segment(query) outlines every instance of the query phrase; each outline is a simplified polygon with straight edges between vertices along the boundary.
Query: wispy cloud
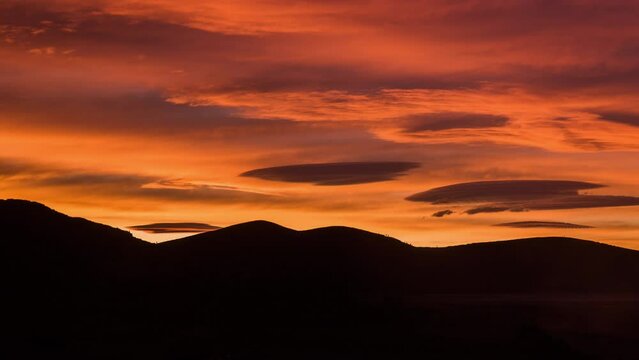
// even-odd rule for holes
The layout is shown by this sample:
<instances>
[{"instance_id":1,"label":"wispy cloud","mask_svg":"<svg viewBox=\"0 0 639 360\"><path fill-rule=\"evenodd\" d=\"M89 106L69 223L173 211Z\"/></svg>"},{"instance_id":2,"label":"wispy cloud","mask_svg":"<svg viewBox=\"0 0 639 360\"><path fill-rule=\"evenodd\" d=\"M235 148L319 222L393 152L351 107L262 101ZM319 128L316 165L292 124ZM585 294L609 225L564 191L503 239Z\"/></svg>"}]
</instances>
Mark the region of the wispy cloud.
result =
<instances>
[{"instance_id":1,"label":"wispy cloud","mask_svg":"<svg viewBox=\"0 0 639 360\"><path fill-rule=\"evenodd\" d=\"M272 204L287 200L277 195L221 184L214 184L163 178L151 175L123 173L97 172L17 161L0 159L0 177L5 176L16 188L25 187L47 189L56 189L66 191L68 196L79 193L119 198L162 201L215 203Z\"/></svg>"}]
</instances>

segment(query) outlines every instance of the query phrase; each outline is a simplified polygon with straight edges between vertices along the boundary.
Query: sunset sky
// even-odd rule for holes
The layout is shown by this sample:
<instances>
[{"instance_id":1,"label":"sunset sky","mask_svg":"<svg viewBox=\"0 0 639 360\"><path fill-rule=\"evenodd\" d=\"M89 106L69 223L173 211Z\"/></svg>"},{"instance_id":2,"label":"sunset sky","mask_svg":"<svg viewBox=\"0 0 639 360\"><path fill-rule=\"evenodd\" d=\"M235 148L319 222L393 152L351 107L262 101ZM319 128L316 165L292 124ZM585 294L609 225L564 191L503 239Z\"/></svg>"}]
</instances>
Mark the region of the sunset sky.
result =
<instances>
[{"instance_id":1,"label":"sunset sky","mask_svg":"<svg viewBox=\"0 0 639 360\"><path fill-rule=\"evenodd\" d=\"M0 5L0 198L22 198L41 202L59 211L122 228L144 224L177 223L188 230L264 219L297 229L344 224L386 234L416 245L435 246L545 235L573 236L639 249L639 1L591 0L432 0L426 1L160 0L1 0ZM131 230L136 236L156 242L184 236L183 232Z\"/></svg>"}]
</instances>

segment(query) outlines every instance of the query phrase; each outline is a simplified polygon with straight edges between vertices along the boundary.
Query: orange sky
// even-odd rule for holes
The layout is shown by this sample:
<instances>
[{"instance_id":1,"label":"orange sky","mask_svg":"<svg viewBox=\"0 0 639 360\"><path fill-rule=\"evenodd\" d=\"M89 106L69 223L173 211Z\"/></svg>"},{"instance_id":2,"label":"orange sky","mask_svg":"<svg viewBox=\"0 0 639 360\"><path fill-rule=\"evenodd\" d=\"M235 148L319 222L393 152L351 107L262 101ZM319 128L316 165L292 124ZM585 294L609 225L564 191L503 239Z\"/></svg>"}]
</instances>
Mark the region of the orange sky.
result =
<instances>
[{"instance_id":1,"label":"orange sky","mask_svg":"<svg viewBox=\"0 0 639 360\"><path fill-rule=\"evenodd\" d=\"M201 222L219 226L263 218L297 229L342 224L388 234L414 244L433 246L541 235L575 236L639 249L639 21L639 4L634 1L560 0L500 1L496 0L426 1L294 1L290 0L214 1L122 0L7 0L0 2L0 197L36 200L70 214L121 227L160 222ZM408 196L442 186L501 180L488 190L454 186L435 201L406 201ZM519 227L493 225L520 221L536 226L540 220L589 226ZM565 189L557 179L607 186ZM183 235L134 233L153 242ZM445 209L454 212L437 218L430 215ZM546 180L529 186L516 180ZM508 192L513 186L524 195L514 196ZM480 207L493 209L474 213Z\"/></svg>"}]
</instances>

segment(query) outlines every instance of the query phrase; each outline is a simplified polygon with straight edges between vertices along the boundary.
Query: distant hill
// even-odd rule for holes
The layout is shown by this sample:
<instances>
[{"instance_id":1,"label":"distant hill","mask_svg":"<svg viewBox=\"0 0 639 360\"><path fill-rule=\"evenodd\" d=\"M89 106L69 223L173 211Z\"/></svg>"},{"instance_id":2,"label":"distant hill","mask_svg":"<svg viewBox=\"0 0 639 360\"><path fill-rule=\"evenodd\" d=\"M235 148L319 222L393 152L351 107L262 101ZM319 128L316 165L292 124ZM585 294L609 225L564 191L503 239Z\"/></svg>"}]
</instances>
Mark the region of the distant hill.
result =
<instances>
[{"instance_id":1,"label":"distant hill","mask_svg":"<svg viewBox=\"0 0 639 360\"><path fill-rule=\"evenodd\" d=\"M639 255L637 251L572 238L535 238L439 248L417 248L393 238L348 227L328 227L298 232L267 221L254 221L159 244L149 244L124 231L78 218L69 217L37 203L20 200L0 200L0 268L8 305L6 345L0 351L11 357L59 356L85 358L140 357L225 359L314 358L358 359L466 358L471 355L495 358L636 358L639 354L634 344L639 334Z\"/></svg>"},{"instance_id":2,"label":"distant hill","mask_svg":"<svg viewBox=\"0 0 639 360\"><path fill-rule=\"evenodd\" d=\"M88 272L99 273L110 276L115 274L124 275L138 260L145 250L150 250L151 244L135 238L128 232L80 218L73 218L57 212L41 204L22 200L0 200L0 228L2 232L0 243L1 250L0 257L4 265L18 272L35 272L40 277L56 276L56 281L62 277L85 276Z\"/></svg>"},{"instance_id":3,"label":"distant hill","mask_svg":"<svg viewBox=\"0 0 639 360\"><path fill-rule=\"evenodd\" d=\"M556 293L639 293L639 252L595 242L568 238L534 238L474 244L441 248L417 248L390 237L348 227L330 227L301 231L297 231L264 221L255 221L228 227L219 231L200 234L160 244L160 249L174 258L179 258L192 266L206 266L212 262L245 269L267 265L272 272L277 267L288 266L292 273L309 270L331 272L341 279L356 272L363 276L359 281L373 280L379 286L402 285L402 290L413 293L473 293L551 292ZM360 282L347 285L355 288Z\"/></svg>"}]
</instances>

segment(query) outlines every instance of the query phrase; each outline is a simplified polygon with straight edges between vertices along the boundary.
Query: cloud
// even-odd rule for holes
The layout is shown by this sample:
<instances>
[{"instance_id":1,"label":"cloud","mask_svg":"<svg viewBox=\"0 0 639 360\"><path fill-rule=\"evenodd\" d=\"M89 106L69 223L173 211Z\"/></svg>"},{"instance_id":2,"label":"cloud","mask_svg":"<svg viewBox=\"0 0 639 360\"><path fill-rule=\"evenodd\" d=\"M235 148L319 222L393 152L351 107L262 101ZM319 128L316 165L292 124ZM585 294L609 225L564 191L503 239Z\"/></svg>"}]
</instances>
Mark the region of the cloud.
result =
<instances>
[{"instance_id":1,"label":"cloud","mask_svg":"<svg viewBox=\"0 0 639 360\"><path fill-rule=\"evenodd\" d=\"M143 231L149 233L157 234L164 233L200 233L219 229L220 227L207 224L203 223L195 223L185 222L183 223L155 223L143 225L139 225L129 226L128 229L139 231Z\"/></svg>"},{"instance_id":2,"label":"cloud","mask_svg":"<svg viewBox=\"0 0 639 360\"><path fill-rule=\"evenodd\" d=\"M575 229L579 229L592 228L591 226L581 225L564 222L544 221L520 221L518 222L510 222L506 223L496 224L494 226L508 227L517 228L554 228Z\"/></svg>"},{"instance_id":3,"label":"cloud","mask_svg":"<svg viewBox=\"0 0 639 360\"><path fill-rule=\"evenodd\" d=\"M176 5L164 0L83 2L71 0L41 1L4 1L0 6L0 41L9 42L0 57L0 87L20 96L0 98L0 125L47 129L175 135L208 134L242 124L242 130L260 130L259 120L362 122L372 132L380 132L381 125L367 122L396 123L392 130L401 142L487 142L542 146L555 150L559 146L545 139L557 138L550 128L526 125L526 118L538 119L525 106L530 104L544 114L557 110L555 93L582 94L584 89L616 88L618 92L636 88L639 66L632 56L634 40L629 30L635 28L636 5L628 3L602 4L585 0L583 7L571 1L506 4L496 1L431 2L428 6L413 1L399 5L389 1L377 1L373 4L356 1L299 6L283 1L206 4L190 1ZM621 139L606 143L601 133L568 135L563 144L579 150L614 149ZM508 103L494 96L505 89L517 89L517 98ZM43 57L29 54L30 50L51 54ZM541 99L531 98L527 92L535 92ZM276 18L264 17L264 13L278 14ZM412 119L403 124L396 119Z\"/></svg>"},{"instance_id":4,"label":"cloud","mask_svg":"<svg viewBox=\"0 0 639 360\"><path fill-rule=\"evenodd\" d=\"M600 151L609 149L614 148L615 143L610 141L605 141L596 139L596 138L585 136L580 135L569 127L562 123L557 124L557 128L561 130L563 135L564 141L568 144L572 145L576 148L585 150L590 151ZM567 121L565 120L558 120L561 121Z\"/></svg>"},{"instance_id":5,"label":"cloud","mask_svg":"<svg viewBox=\"0 0 639 360\"><path fill-rule=\"evenodd\" d=\"M601 111L593 113L598 116L600 120L624 124L634 126L639 126L639 113L620 111Z\"/></svg>"},{"instance_id":6,"label":"cloud","mask_svg":"<svg viewBox=\"0 0 639 360\"><path fill-rule=\"evenodd\" d=\"M81 172L83 173L55 174L50 174L40 179L35 179L32 185L41 186L52 186L63 187L71 191L88 192L113 197L119 197L127 199L140 199L179 202L194 202L228 204L273 204L285 200L279 196L224 185L193 183L181 181L179 186L165 186L166 182L172 183L176 181L151 176L132 174L91 173Z\"/></svg>"},{"instance_id":7,"label":"cloud","mask_svg":"<svg viewBox=\"0 0 639 360\"><path fill-rule=\"evenodd\" d=\"M263 168L247 171L239 176L252 177L266 180L288 182L312 183L316 185L349 185L393 180L399 176L403 175L410 170L419 167L419 163L411 162L342 162L334 163L302 164Z\"/></svg>"},{"instance_id":8,"label":"cloud","mask_svg":"<svg viewBox=\"0 0 639 360\"><path fill-rule=\"evenodd\" d=\"M250 127L262 123L264 121L241 117L231 108L217 107L195 107L167 102L160 93L149 91L130 91L114 94L89 93L51 96L42 96L35 94L17 96L0 92L0 101L7 103L0 110L8 119L3 119L2 122L27 122L32 126L37 125L44 128L54 126L58 128L81 129L85 132L89 130L129 133L133 130L147 134L166 133L190 133L202 130L214 130L224 128L233 128ZM272 119L271 123L280 126L285 125L286 121Z\"/></svg>"},{"instance_id":9,"label":"cloud","mask_svg":"<svg viewBox=\"0 0 639 360\"><path fill-rule=\"evenodd\" d=\"M426 131L437 131L455 129L470 129L494 127L498 127L505 126L508 122L508 118L504 116L487 114L482 114L458 112L442 112L440 113L419 114L409 116L404 119L404 127L403 131L407 133L416 133Z\"/></svg>"},{"instance_id":10,"label":"cloud","mask_svg":"<svg viewBox=\"0 0 639 360\"><path fill-rule=\"evenodd\" d=\"M36 168L33 165L25 162L13 160L13 159L0 158L0 178L12 177L26 172L32 171Z\"/></svg>"},{"instance_id":11,"label":"cloud","mask_svg":"<svg viewBox=\"0 0 639 360\"><path fill-rule=\"evenodd\" d=\"M524 200L565 195L577 195L579 190L595 189L603 187L604 185L576 181L556 180L504 180L502 181L485 181L462 183L435 188L430 190L409 196L406 200L425 202L437 204L493 202Z\"/></svg>"},{"instance_id":12,"label":"cloud","mask_svg":"<svg viewBox=\"0 0 639 360\"><path fill-rule=\"evenodd\" d=\"M88 172L76 172L78 173L58 174L45 174L33 180L35 184L41 186L58 186L71 187L76 186L97 187L110 186L115 185L124 187L126 186L139 187L155 180L156 178L149 176L145 176L133 174L118 174L110 173Z\"/></svg>"},{"instance_id":13,"label":"cloud","mask_svg":"<svg viewBox=\"0 0 639 360\"><path fill-rule=\"evenodd\" d=\"M537 210L552 210L573 209L590 208L609 207L632 206L639 205L639 197L607 195L573 195L571 196L561 196L527 200L518 202L516 201L508 203L472 208L466 211L467 214L475 214L489 212L493 212L508 211L517 212Z\"/></svg>"},{"instance_id":14,"label":"cloud","mask_svg":"<svg viewBox=\"0 0 639 360\"><path fill-rule=\"evenodd\" d=\"M508 211L509 210L513 212L519 212L524 211L524 210L520 208L516 208L512 209L506 206L500 206L491 205L487 206L483 206L475 208L470 209L465 211L466 214L472 215L480 213L492 213Z\"/></svg>"},{"instance_id":15,"label":"cloud","mask_svg":"<svg viewBox=\"0 0 639 360\"><path fill-rule=\"evenodd\" d=\"M276 195L233 186L169 179L151 175L141 174L92 171L52 166L0 158L0 178L5 178L4 185L14 188L22 188L56 190L61 191L67 196L72 197L77 194L96 196L101 196L111 199L119 198L157 201L194 202L225 204L263 204L267 205L289 201L284 196Z\"/></svg>"},{"instance_id":16,"label":"cloud","mask_svg":"<svg viewBox=\"0 0 639 360\"><path fill-rule=\"evenodd\" d=\"M455 212L451 210L440 210L442 211L438 211L432 214L432 217L442 217L453 214Z\"/></svg>"},{"instance_id":17,"label":"cloud","mask_svg":"<svg viewBox=\"0 0 639 360\"><path fill-rule=\"evenodd\" d=\"M359 122L382 121L414 114L417 108L424 108L428 106L430 97L435 96L438 92L428 89L376 88L365 91L351 91L342 89L316 90L312 89L279 91L256 91L252 90L230 91L190 91L176 94L168 100L176 104L185 104L195 106L211 106L241 109L241 113L245 116L264 119L284 119L294 121L355 121Z\"/></svg>"},{"instance_id":18,"label":"cloud","mask_svg":"<svg viewBox=\"0 0 639 360\"><path fill-rule=\"evenodd\" d=\"M508 211L515 212L538 210L552 210L608 207L631 206L639 205L639 197L627 196L581 194L580 191L602 188L604 185L585 182L561 180L504 180L502 181L484 181L455 184L437 188L409 196L406 200L436 204L480 204L476 206L472 206L464 212L470 215L482 213L491 213Z\"/></svg>"},{"instance_id":19,"label":"cloud","mask_svg":"<svg viewBox=\"0 0 639 360\"><path fill-rule=\"evenodd\" d=\"M156 0L137 1L133 0L120 0L116 1L103 1L102 11L118 14L133 15L139 17L161 18L165 20L184 23L191 27L213 32L236 34L258 34L267 35L275 33L287 33L335 31L336 21L334 17L343 12L350 13L357 4L361 4L359 0L342 2L329 1L320 3L312 2L302 4L288 1L217 1L207 2L188 0L177 3L172 1Z\"/></svg>"},{"instance_id":20,"label":"cloud","mask_svg":"<svg viewBox=\"0 0 639 360\"><path fill-rule=\"evenodd\" d=\"M202 96L211 95L213 99L216 94L223 93L236 93L238 99L242 94L250 92L266 94L271 93L275 94L280 93L283 97L292 92L325 92L338 90L357 96L373 96L381 89L400 89L404 90L421 89L453 90L472 89L477 89L481 87L480 76L474 76L470 74L450 75L446 77L427 74L397 74L381 72L377 69L354 64L308 64L292 62L276 62L263 64L251 72L235 79L230 83L208 89L200 89ZM326 103L331 103L329 98Z\"/></svg>"}]
</instances>

